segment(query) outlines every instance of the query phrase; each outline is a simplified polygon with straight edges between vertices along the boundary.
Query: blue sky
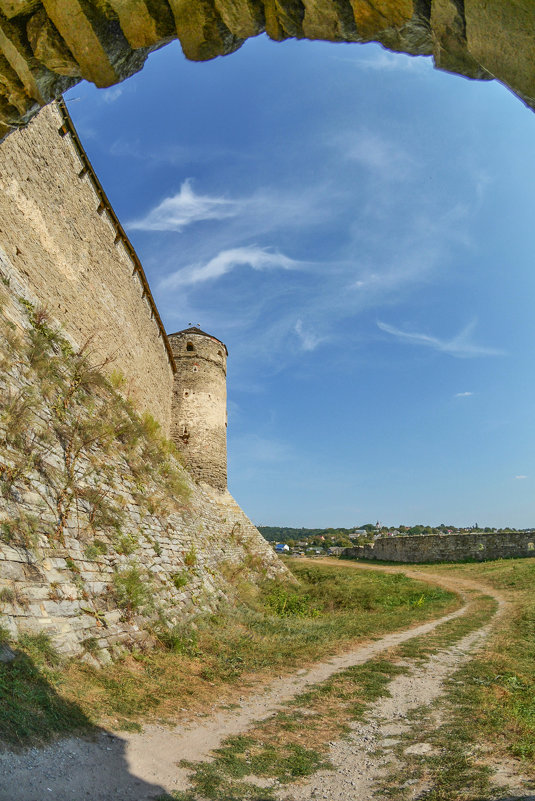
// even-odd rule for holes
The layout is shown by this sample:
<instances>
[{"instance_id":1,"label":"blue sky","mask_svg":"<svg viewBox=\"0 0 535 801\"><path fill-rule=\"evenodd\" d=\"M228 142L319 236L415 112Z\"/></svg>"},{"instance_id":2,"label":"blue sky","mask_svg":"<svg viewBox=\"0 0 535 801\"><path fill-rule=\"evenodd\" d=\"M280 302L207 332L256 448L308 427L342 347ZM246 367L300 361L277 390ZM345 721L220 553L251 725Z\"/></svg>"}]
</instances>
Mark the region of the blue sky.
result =
<instances>
[{"instance_id":1,"label":"blue sky","mask_svg":"<svg viewBox=\"0 0 535 801\"><path fill-rule=\"evenodd\" d=\"M68 107L99 176L142 261L168 332L196 323L227 343L229 351L229 488L256 523L313 526L349 526L379 519L386 524L435 523L535 526L534 340L535 336L533 248L535 164L535 116L500 84L473 82L433 70L430 60L388 53L379 47L290 41L276 44L263 36L249 41L234 55L202 64L185 62L177 43L152 54L143 72L121 85L102 91L84 83L67 94Z\"/></svg>"}]
</instances>

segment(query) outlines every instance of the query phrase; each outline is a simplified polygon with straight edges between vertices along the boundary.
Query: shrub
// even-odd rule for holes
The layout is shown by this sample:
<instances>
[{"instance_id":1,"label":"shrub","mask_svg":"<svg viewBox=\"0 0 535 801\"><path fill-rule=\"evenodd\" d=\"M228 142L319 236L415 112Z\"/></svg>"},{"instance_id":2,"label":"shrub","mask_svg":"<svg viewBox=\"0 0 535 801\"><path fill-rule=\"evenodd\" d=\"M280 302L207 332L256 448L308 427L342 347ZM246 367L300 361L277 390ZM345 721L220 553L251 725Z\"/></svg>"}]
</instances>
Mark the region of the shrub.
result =
<instances>
[{"instance_id":1,"label":"shrub","mask_svg":"<svg viewBox=\"0 0 535 801\"><path fill-rule=\"evenodd\" d=\"M163 622L154 632L158 639L167 650L190 657L196 657L200 656L201 652L198 641L198 634L194 629L180 625L170 627Z\"/></svg>"},{"instance_id":2,"label":"shrub","mask_svg":"<svg viewBox=\"0 0 535 801\"><path fill-rule=\"evenodd\" d=\"M170 577L176 589L178 590L187 585L189 581L189 574L184 570L175 573Z\"/></svg>"},{"instance_id":3,"label":"shrub","mask_svg":"<svg viewBox=\"0 0 535 801\"><path fill-rule=\"evenodd\" d=\"M193 567L197 562L197 553L194 545L192 545L189 550L185 553L184 557L184 561L185 565L189 567Z\"/></svg>"},{"instance_id":4,"label":"shrub","mask_svg":"<svg viewBox=\"0 0 535 801\"><path fill-rule=\"evenodd\" d=\"M309 594L303 594L289 590L281 585L274 585L267 597L265 602L268 609L274 614L278 616L291 617L315 617L319 615L319 610L315 607Z\"/></svg>"},{"instance_id":5,"label":"shrub","mask_svg":"<svg viewBox=\"0 0 535 801\"><path fill-rule=\"evenodd\" d=\"M132 555L139 547L139 543L137 539L133 534L129 533L130 534L118 534L113 539L113 545L116 552L122 555Z\"/></svg>"},{"instance_id":6,"label":"shrub","mask_svg":"<svg viewBox=\"0 0 535 801\"><path fill-rule=\"evenodd\" d=\"M0 526L0 540L8 544L30 549L34 548L37 543L39 522L38 518L22 511L16 519L4 520Z\"/></svg>"},{"instance_id":7,"label":"shrub","mask_svg":"<svg viewBox=\"0 0 535 801\"><path fill-rule=\"evenodd\" d=\"M93 637L85 638L81 643L82 647L90 654L95 654L98 650L98 642L97 638Z\"/></svg>"},{"instance_id":8,"label":"shrub","mask_svg":"<svg viewBox=\"0 0 535 801\"><path fill-rule=\"evenodd\" d=\"M84 556L89 560L94 560L108 552L108 546L102 540L98 539L94 539L93 542L87 545L84 551Z\"/></svg>"},{"instance_id":9,"label":"shrub","mask_svg":"<svg viewBox=\"0 0 535 801\"><path fill-rule=\"evenodd\" d=\"M113 582L117 605L129 612L144 610L152 607L152 585L147 576L142 574L137 565L134 565L124 570L116 572L113 578Z\"/></svg>"},{"instance_id":10,"label":"shrub","mask_svg":"<svg viewBox=\"0 0 535 801\"><path fill-rule=\"evenodd\" d=\"M10 588L4 587L0 592L0 603L13 603L15 599L15 593Z\"/></svg>"}]
</instances>

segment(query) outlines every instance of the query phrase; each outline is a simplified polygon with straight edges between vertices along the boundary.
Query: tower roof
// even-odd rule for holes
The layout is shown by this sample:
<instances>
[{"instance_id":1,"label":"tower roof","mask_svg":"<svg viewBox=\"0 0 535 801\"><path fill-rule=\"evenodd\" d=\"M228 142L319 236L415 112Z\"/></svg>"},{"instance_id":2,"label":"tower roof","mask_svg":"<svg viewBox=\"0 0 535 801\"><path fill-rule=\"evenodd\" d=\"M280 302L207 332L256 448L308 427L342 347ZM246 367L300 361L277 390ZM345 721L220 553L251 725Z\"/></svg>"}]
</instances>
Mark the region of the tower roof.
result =
<instances>
[{"instance_id":1,"label":"tower roof","mask_svg":"<svg viewBox=\"0 0 535 801\"><path fill-rule=\"evenodd\" d=\"M186 329L181 330L168 335L168 337L179 335L191 334L204 336L213 340L221 344L225 349L226 353L228 357L228 350L225 344L220 340L214 336L204 331L197 326L193 326Z\"/></svg>"}]
</instances>

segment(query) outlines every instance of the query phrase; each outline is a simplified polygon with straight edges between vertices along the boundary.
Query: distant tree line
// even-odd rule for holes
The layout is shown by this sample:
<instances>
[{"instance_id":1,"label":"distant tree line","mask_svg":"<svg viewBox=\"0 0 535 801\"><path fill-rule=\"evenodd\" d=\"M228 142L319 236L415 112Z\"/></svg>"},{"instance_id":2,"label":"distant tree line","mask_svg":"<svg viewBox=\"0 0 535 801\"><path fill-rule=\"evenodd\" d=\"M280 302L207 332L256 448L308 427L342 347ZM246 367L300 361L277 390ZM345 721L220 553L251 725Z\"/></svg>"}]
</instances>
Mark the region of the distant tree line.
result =
<instances>
[{"instance_id":1,"label":"distant tree line","mask_svg":"<svg viewBox=\"0 0 535 801\"><path fill-rule=\"evenodd\" d=\"M354 531L356 527L350 528L327 528L323 529L317 528L297 528L274 526L258 526L258 529L266 540L272 542L287 542L287 540L307 540L312 537L348 536L349 533Z\"/></svg>"},{"instance_id":2,"label":"distant tree line","mask_svg":"<svg viewBox=\"0 0 535 801\"><path fill-rule=\"evenodd\" d=\"M334 545L347 547L355 543L355 535L350 540L349 535L356 531L367 532L356 539L360 543L373 540L375 536L412 536L436 534L447 534L470 533L478 531L489 533L493 532L510 533L518 530L513 528L503 528L479 527L477 523L462 527L442 523L438 526L418 525L410 526L400 525L396 527L376 525L370 523L366 523L348 528L337 527L325 528L299 528L280 526L258 526L259 530L265 539L270 542L287 543L291 548L305 542L310 546L330 547Z\"/></svg>"}]
</instances>

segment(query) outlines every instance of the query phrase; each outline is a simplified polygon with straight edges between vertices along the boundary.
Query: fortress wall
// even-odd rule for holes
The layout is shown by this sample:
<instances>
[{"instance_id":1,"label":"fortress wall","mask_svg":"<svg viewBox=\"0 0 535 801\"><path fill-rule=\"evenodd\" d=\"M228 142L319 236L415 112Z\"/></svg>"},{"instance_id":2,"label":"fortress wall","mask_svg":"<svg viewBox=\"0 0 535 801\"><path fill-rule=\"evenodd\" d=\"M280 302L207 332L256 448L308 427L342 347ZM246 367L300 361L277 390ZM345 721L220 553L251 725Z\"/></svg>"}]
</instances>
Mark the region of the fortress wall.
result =
<instances>
[{"instance_id":1,"label":"fortress wall","mask_svg":"<svg viewBox=\"0 0 535 801\"><path fill-rule=\"evenodd\" d=\"M492 533L480 533L453 535L434 535L399 537L387 537L378 539L374 543L345 549L342 558L356 558L365 560L388 561L407 563L429 563L477 561L535 556L535 532L523 532L506 534Z\"/></svg>"},{"instance_id":2,"label":"fortress wall","mask_svg":"<svg viewBox=\"0 0 535 801\"><path fill-rule=\"evenodd\" d=\"M106 662L133 645L151 645L150 631L164 618L172 626L217 608L220 602L233 597L237 576L256 583L264 578L289 577L289 572L228 492L224 493L198 484L170 457L190 491L181 496L156 469L143 474L119 443L106 448L90 439L77 464L74 486L76 497L65 515L65 495L74 490L66 467L65 452L68 440L113 406L113 398L98 388L86 405L77 400L76 428L70 427L68 413L59 412L55 396L42 393L37 368L31 368L28 347L33 327L24 302L20 303L21 287L14 279L7 287L0 281L0 338L5 344L0 350L0 613L0 624L16 639L20 634L46 632L63 655L76 656L91 664ZM117 579L136 570L149 595L140 608L131 607L118 596ZM29 397L30 414L23 427L31 435L21 443L9 436L10 414L18 399ZM6 334L15 332L20 342L13 351ZM55 533L63 509L62 534Z\"/></svg>"},{"instance_id":3,"label":"fortress wall","mask_svg":"<svg viewBox=\"0 0 535 801\"><path fill-rule=\"evenodd\" d=\"M65 117L57 104L44 108L27 128L8 138L0 146L0 255L4 272L12 269L17 276L81 346L88 341L96 363L111 359L108 370L120 370L127 378L127 391L140 408L150 411L161 423L165 431L169 432L174 367L168 344L141 268L125 236L118 236L116 216L103 202L104 193L98 194L98 181L82 160L75 136L69 131L63 136L58 132L65 124Z\"/></svg>"}]
</instances>

